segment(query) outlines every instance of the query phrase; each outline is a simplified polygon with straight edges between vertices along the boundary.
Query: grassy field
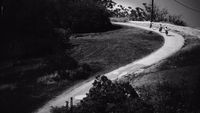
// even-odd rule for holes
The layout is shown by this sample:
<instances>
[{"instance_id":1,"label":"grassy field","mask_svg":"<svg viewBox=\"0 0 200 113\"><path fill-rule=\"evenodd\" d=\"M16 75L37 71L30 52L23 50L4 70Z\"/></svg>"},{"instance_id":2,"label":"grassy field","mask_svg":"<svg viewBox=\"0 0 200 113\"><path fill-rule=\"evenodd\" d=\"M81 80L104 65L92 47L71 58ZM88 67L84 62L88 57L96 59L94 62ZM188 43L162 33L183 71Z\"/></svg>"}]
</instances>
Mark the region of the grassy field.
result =
<instances>
[{"instance_id":1,"label":"grassy field","mask_svg":"<svg viewBox=\"0 0 200 113\"><path fill-rule=\"evenodd\" d=\"M73 45L75 45L72 56L77 60L81 62L87 63L91 65L91 67L95 67L100 70L100 74L111 71L112 70L132 62L137 59L145 56L149 54L162 46L162 37L157 35L158 34L151 34L147 31L142 30L140 29L136 29L128 27L122 27L124 28L115 31L105 32L107 33L93 34L89 34L81 36L79 35L74 37L71 41Z\"/></svg>"}]
</instances>

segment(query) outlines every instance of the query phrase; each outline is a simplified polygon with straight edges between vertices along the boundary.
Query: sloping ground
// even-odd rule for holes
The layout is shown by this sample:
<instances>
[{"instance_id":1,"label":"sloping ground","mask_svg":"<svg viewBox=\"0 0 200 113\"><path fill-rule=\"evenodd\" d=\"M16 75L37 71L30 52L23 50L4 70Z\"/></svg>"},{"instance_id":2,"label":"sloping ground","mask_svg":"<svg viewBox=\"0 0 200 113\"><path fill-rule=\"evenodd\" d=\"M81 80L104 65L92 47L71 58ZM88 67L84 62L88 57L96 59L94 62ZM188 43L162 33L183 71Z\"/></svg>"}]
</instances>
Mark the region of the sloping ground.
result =
<instances>
[{"instance_id":1,"label":"sloping ground","mask_svg":"<svg viewBox=\"0 0 200 113\"><path fill-rule=\"evenodd\" d=\"M144 96L144 99L148 97L147 101L148 101L154 105L163 105L164 102L166 107L161 107L165 112L169 112L169 107L172 111L171 112L177 113L178 111L183 112L195 112L195 113L200 111L199 107L200 107L199 101L200 101L200 72L200 32L199 30L187 27L176 26L174 25L161 23L164 25L170 27L171 31L177 33L181 35L185 38L185 44L183 48L178 52L169 58L161 61L158 63L145 69L141 72L137 74L132 74L132 76L127 77L126 80L129 80L133 86L137 89L141 96ZM148 23L137 22L133 22L139 25L144 26L148 26ZM160 23L155 23L154 26L156 29ZM150 97L147 96L150 95ZM157 100L154 99L157 98Z\"/></svg>"},{"instance_id":2,"label":"sloping ground","mask_svg":"<svg viewBox=\"0 0 200 113\"><path fill-rule=\"evenodd\" d=\"M142 59L135 62L129 64L113 71L109 73L105 74L109 79L116 79L128 74L135 72L136 72L142 68L149 66L153 64L174 54L175 53L183 46L184 42L183 38L179 35L174 33L170 33L173 35L169 36L163 35L163 34L148 28L139 26L129 23L114 23L116 24L129 26L133 27L137 27L148 30L156 32L163 36L165 38L165 42L163 46L160 49L146 57L142 58ZM39 113L48 113L50 109L50 106L62 106L64 105L66 100L69 100L70 97L78 97L78 99L79 99L83 98L90 88L92 86L93 80L86 82L80 86L72 88L71 90L68 90L61 95L54 99L49 102L36 112Z\"/></svg>"},{"instance_id":3,"label":"sloping ground","mask_svg":"<svg viewBox=\"0 0 200 113\"><path fill-rule=\"evenodd\" d=\"M78 35L73 38L71 38L71 43L75 46L72 53L73 58L82 63L86 63L90 65L91 65L91 67L96 69L99 73L100 74L106 73L125 65L130 63L139 58L141 58L151 53L159 48L163 45L163 38L157 34L155 33L151 34L147 31L130 27L125 27L125 26L122 28L117 30L101 33L88 34L84 34Z\"/></svg>"}]
</instances>

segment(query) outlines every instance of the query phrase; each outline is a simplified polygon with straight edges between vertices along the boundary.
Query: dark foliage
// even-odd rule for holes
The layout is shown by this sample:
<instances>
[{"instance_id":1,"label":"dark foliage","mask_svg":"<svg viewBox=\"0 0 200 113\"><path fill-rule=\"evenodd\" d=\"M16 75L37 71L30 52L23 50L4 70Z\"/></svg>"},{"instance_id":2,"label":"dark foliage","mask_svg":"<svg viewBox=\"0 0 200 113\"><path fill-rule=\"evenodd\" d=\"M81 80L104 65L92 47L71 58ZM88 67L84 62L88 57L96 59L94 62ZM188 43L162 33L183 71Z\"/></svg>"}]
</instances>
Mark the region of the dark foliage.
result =
<instances>
[{"instance_id":1,"label":"dark foliage","mask_svg":"<svg viewBox=\"0 0 200 113\"><path fill-rule=\"evenodd\" d=\"M172 23L176 25L186 26L185 25L187 24L182 20L182 16L180 15L173 15L169 13L167 9L163 8L161 9L159 6L155 5L154 6L153 21L160 22L167 22ZM152 9L151 4L147 4L145 3L143 4L144 6L144 10L142 12L145 16L144 15L145 19L144 17L145 20L150 20L151 18L151 11Z\"/></svg>"},{"instance_id":2,"label":"dark foliage","mask_svg":"<svg viewBox=\"0 0 200 113\"><path fill-rule=\"evenodd\" d=\"M53 54L57 53L66 49L65 47L69 46L68 39L71 33L84 32L96 32L109 30L111 27L111 25L106 8L111 6L105 1L83 0L20 0L2 0L0 6L1 4L1 28L2 28L0 44L1 45L0 50L3 54L1 56L1 60L6 59L12 58L22 59L20 58L38 57L46 55Z\"/></svg>"},{"instance_id":3,"label":"dark foliage","mask_svg":"<svg viewBox=\"0 0 200 113\"><path fill-rule=\"evenodd\" d=\"M54 54L59 50L63 50L66 48L61 47L66 42L63 42L64 38L69 38L67 37L62 37L58 36L55 30L54 31L55 25L50 23L49 21L51 20L49 11L52 10L50 3L46 0L4 0L2 8L3 7L4 9L2 15L2 25L3 31L1 35L1 53L3 53L2 57L7 59L11 59L15 58L16 59L40 57L49 54Z\"/></svg>"},{"instance_id":4,"label":"dark foliage","mask_svg":"<svg viewBox=\"0 0 200 113\"><path fill-rule=\"evenodd\" d=\"M100 3L94 0L75 0L77 1L69 0L59 0L60 3L58 3L57 10L58 14L60 15L62 15L59 17L61 21L60 20L60 25L62 25L64 27L69 26L72 30L73 32L77 33L90 32L105 31L109 29L110 29L111 25L110 20L109 22L108 14L106 11L105 7L103 6L104 2L102 3ZM61 7L60 4L63 4ZM63 13L61 14L58 13Z\"/></svg>"},{"instance_id":5,"label":"dark foliage","mask_svg":"<svg viewBox=\"0 0 200 113\"><path fill-rule=\"evenodd\" d=\"M73 112L76 113L147 113L145 112L151 113L152 111L151 106L147 105L144 101L140 99L135 91L129 83L120 83L116 82L114 83L106 77L105 76L101 76L95 80L92 87L87 95L87 97L82 100L78 105L73 107ZM52 111L54 113L69 113L71 112L70 109L65 106L64 107L58 108L53 108Z\"/></svg>"}]
</instances>

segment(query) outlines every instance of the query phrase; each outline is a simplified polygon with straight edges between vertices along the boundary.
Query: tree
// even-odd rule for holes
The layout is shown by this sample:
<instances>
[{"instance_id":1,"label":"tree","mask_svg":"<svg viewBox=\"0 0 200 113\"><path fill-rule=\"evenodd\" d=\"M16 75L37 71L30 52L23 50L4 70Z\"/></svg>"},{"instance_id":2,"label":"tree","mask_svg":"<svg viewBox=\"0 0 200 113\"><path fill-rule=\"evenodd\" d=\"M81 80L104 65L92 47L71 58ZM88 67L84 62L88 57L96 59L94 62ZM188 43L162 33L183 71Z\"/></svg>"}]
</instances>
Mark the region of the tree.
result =
<instances>
[{"instance_id":1,"label":"tree","mask_svg":"<svg viewBox=\"0 0 200 113\"><path fill-rule=\"evenodd\" d=\"M122 5L117 5L117 7L116 8L112 10L111 16L118 17L125 17L129 16L129 15L131 8L132 7L127 8Z\"/></svg>"},{"instance_id":2,"label":"tree","mask_svg":"<svg viewBox=\"0 0 200 113\"><path fill-rule=\"evenodd\" d=\"M107 9L111 9L117 4L111 0L95 0L93 0L98 2L96 3L99 3Z\"/></svg>"},{"instance_id":3,"label":"tree","mask_svg":"<svg viewBox=\"0 0 200 113\"><path fill-rule=\"evenodd\" d=\"M156 5L154 5L154 13L153 20L157 22L163 22L161 21L168 22L173 23L173 24L185 26L187 24L181 19L181 15L171 15L168 11L168 10L164 8L162 9L160 8ZM151 16L151 11L152 7L151 4L143 3L144 8L145 8L144 12L145 16L145 20L150 20Z\"/></svg>"},{"instance_id":4,"label":"tree","mask_svg":"<svg viewBox=\"0 0 200 113\"><path fill-rule=\"evenodd\" d=\"M144 8L140 7L136 7L135 9L130 8L132 7L125 8L125 7L121 5L117 5L117 7L111 11L113 12L111 13L113 17L127 17L131 20L136 21L150 21L151 19L152 6L151 4L143 3ZM153 21L158 22L167 22L172 23L176 25L180 25L185 26L186 24L182 19L181 17L183 16L179 15L173 15L169 14L168 10L164 8L162 9L160 8L156 5L154 5L154 12Z\"/></svg>"}]
</instances>

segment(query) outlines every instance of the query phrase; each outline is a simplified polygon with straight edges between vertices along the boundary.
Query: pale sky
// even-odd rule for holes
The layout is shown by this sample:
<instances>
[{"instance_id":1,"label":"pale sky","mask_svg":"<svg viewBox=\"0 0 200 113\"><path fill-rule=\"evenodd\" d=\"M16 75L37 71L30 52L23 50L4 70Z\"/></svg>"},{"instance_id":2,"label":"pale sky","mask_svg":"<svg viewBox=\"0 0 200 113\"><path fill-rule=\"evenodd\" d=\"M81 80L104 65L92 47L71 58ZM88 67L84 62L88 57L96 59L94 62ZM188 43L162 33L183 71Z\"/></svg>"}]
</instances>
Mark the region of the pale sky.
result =
<instances>
[{"instance_id":1,"label":"pale sky","mask_svg":"<svg viewBox=\"0 0 200 113\"><path fill-rule=\"evenodd\" d=\"M155 4L157 4L159 7L168 9L168 10L171 14L175 14L182 15L184 20L189 26L198 27L200 27L200 0L176 0L178 1L185 4L190 7L195 8L193 9L199 10L199 12L197 11L190 10L190 9L183 6L177 3L173 0L154 0ZM142 6L142 3L149 3L153 0L112 0L115 2L121 4L125 6L132 6L130 7Z\"/></svg>"}]
</instances>

